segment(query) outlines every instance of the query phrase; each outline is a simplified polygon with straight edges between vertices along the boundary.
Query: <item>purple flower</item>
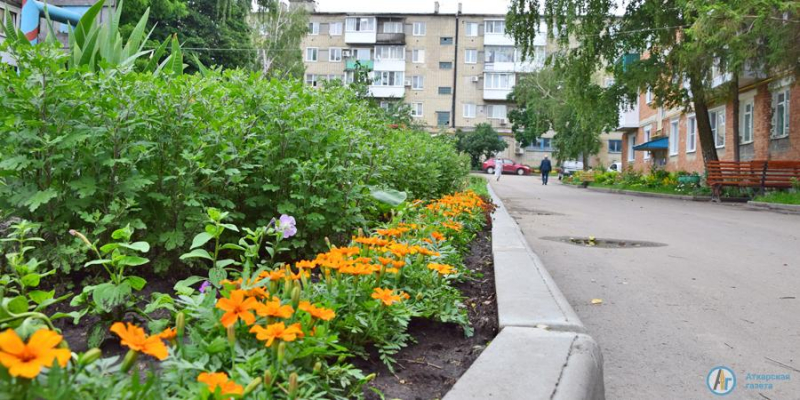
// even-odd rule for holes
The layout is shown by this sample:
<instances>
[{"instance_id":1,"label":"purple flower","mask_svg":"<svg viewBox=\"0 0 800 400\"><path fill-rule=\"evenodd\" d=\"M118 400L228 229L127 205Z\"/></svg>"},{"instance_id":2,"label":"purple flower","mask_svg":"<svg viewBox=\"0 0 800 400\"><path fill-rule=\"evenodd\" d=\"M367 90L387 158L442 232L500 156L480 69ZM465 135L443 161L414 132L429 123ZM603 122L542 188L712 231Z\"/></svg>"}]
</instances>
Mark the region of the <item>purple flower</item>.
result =
<instances>
[{"instance_id":1,"label":"purple flower","mask_svg":"<svg viewBox=\"0 0 800 400\"><path fill-rule=\"evenodd\" d=\"M209 281L204 281L201 285L199 289L200 293L204 293L211 285Z\"/></svg>"},{"instance_id":2,"label":"purple flower","mask_svg":"<svg viewBox=\"0 0 800 400\"><path fill-rule=\"evenodd\" d=\"M277 224L277 229L282 232L282 239L285 239L289 237L293 236L297 233L295 217L289 216L290 215L282 214Z\"/></svg>"}]
</instances>

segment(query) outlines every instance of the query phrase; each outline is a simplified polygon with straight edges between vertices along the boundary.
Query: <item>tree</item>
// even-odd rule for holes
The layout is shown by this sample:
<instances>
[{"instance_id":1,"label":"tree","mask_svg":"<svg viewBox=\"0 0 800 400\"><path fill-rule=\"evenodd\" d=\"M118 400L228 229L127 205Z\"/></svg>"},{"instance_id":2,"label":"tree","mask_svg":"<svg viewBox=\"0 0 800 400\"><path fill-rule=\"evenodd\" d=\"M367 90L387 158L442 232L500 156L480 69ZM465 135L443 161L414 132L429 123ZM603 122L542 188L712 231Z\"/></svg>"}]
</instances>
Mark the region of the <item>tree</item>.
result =
<instances>
[{"instance_id":1,"label":"tree","mask_svg":"<svg viewBox=\"0 0 800 400\"><path fill-rule=\"evenodd\" d=\"M562 72L548 68L522 77L519 83L514 88L510 97L519 107L509 112L509 116L517 141L526 146L533 143L543 134L551 130L557 132L552 142L555 149L555 157L562 160L582 158L597 153L601 148L600 134L615 129L617 122L617 114L616 99L593 82L576 87Z\"/></svg>"},{"instance_id":2,"label":"tree","mask_svg":"<svg viewBox=\"0 0 800 400\"><path fill-rule=\"evenodd\" d=\"M507 144L488 123L482 123L477 125L474 131L458 131L456 134L456 148L460 151L469 155L471 160L471 164L473 168L480 168L481 160L491 158L494 154L507 148Z\"/></svg>"},{"instance_id":3,"label":"tree","mask_svg":"<svg viewBox=\"0 0 800 400\"><path fill-rule=\"evenodd\" d=\"M256 69L260 70L265 76L274 73L297 78L302 78L304 71L303 54L301 48L301 41L308 31L308 14L304 7L289 7L277 0L257 0L257 9L253 16L253 41L257 50Z\"/></svg>"},{"instance_id":4,"label":"tree","mask_svg":"<svg viewBox=\"0 0 800 400\"><path fill-rule=\"evenodd\" d=\"M156 47L167 38L176 34L188 56L186 60L192 64L195 56L205 66L220 66L228 68L251 67L257 55L251 41L251 29L246 19L251 12L251 3L245 0L194 0L190 2L186 0L133 0L125 3L120 23L122 32L130 32L146 8L151 8L148 30L152 29L150 47ZM189 70L197 70L200 66L190 65Z\"/></svg>"}]
</instances>

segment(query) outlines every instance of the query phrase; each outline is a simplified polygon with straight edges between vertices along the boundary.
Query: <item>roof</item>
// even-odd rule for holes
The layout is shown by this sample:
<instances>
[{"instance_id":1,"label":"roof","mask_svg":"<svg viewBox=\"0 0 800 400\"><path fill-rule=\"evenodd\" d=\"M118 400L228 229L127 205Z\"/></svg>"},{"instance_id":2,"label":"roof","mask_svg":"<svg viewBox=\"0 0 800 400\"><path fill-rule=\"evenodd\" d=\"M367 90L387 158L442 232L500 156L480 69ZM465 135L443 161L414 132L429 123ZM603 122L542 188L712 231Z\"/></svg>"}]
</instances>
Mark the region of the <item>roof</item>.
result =
<instances>
[{"instance_id":1,"label":"roof","mask_svg":"<svg viewBox=\"0 0 800 400\"><path fill-rule=\"evenodd\" d=\"M435 14L435 0L316 0L315 13L326 14L411 14L431 15ZM504 15L508 12L509 0L496 0L492 1L480 0L438 0L439 6L439 14L450 15L456 15L460 3L462 15Z\"/></svg>"},{"instance_id":2,"label":"roof","mask_svg":"<svg viewBox=\"0 0 800 400\"><path fill-rule=\"evenodd\" d=\"M669 143L669 139L666 135L635 146L632 148L636 151L643 151L664 150L668 149Z\"/></svg>"}]
</instances>

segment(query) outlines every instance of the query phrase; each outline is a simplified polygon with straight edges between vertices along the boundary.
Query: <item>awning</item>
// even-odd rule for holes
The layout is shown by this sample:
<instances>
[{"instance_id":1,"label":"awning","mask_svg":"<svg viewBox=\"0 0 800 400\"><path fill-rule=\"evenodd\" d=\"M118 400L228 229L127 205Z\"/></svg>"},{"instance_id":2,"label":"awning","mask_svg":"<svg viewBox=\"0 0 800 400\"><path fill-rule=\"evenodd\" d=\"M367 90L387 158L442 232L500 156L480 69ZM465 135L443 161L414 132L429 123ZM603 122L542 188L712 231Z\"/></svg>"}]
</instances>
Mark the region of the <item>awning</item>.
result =
<instances>
[{"instance_id":1,"label":"awning","mask_svg":"<svg viewBox=\"0 0 800 400\"><path fill-rule=\"evenodd\" d=\"M661 137L635 146L632 148L636 151L647 151L664 150L668 149L669 143L669 137Z\"/></svg>"}]
</instances>

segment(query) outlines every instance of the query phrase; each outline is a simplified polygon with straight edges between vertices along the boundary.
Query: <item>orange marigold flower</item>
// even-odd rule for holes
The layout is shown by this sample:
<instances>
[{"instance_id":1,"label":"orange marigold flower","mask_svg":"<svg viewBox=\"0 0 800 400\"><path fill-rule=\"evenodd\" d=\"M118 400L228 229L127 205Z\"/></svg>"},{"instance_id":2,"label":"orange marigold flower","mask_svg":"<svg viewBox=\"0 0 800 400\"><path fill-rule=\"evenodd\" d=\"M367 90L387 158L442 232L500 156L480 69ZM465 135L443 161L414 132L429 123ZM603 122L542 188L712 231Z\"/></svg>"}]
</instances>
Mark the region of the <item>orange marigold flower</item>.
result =
<instances>
[{"instance_id":1,"label":"orange marigold flower","mask_svg":"<svg viewBox=\"0 0 800 400\"><path fill-rule=\"evenodd\" d=\"M262 299L269 298L269 292L263 287L256 287L249 289L245 290L245 296L248 297L252 297L258 299Z\"/></svg>"},{"instance_id":2,"label":"orange marigold flower","mask_svg":"<svg viewBox=\"0 0 800 400\"><path fill-rule=\"evenodd\" d=\"M438 272L439 274L443 275L447 275L451 274L455 272L455 268L449 265L443 264L434 263L430 263L427 268Z\"/></svg>"},{"instance_id":3,"label":"orange marigold flower","mask_svg":"<svg viewBox=\"0 0 800 400\"><path fill-rule=\"evenodd\" d=\"M401 301L401 296L395 295L392 289L375 288L371 296L374 299L380 300L384 305L389 306L397 302Z\"/></svg>"},{"instance_id":4,"label":"orange marigold flower","mask_svg":"<svg viewBox=\"0 0 800 400\"><path fill-rule=\"evenodd\" d=\"M316 267L317 263L314 261L304 260L302 260L295 263L295 267L299 269L308 268L308 269L312 269Z\"/></svg>"},{"instance_id":5,"label":"orange marigold flower","mask_svg":"<svg viewBox=\"0 0 800 400\"><path fill-rule=\"evenodd\" d=\"M404 261L393 261L392 264L393 264L395 268L400 268L406 265L406 262Z\"/></svg>"},{"instance_id":6,"label":"orange marigold flower","mask_svg":"<svg viewBox=\"0 0 800 400\"><path fill-rule=\"evenodd\" d=\"M314 305L307 301L301 301L298 307L299 309L308 313L314 318L326 321L329 321L335 317L335 313L332 309L328 309L323 307L318 307Z\"/></svg>"},{"instance_id":7,"label":"orange marigold flower","mask_svg":"<svg viewBox=\"0 0 800 400\"><path fill-rule=\"evenodd\" d=\"M393 262L394 261L390 258L382 257L378 257L379 262L384 266L385 266Z\"/></svg>"},{"instance_id":8,"label":"orange marigold flower","mask_svg":"<svg viewBox=\"0 0 800 400\"><path fill-rule=\"evenodd\" d=\"M233 285L233 286L238 288L241 284L242 283L242 279L240 278L232 281L227 279L220 281L220 284L224 286L225 285Z\"/></svg>"},{"instance_id":9,"label":"orange marigold flower","mask_svg":"<svg viewBox=\"0 0 800 400\"><path fill-rule=\"evenodd\" d=\"M294 311L293 307L290 305L281 305L281 302L279 298L273 296L272 300L265 303L257 303L255 309L258 315L268 317L289 318L293 315Z\"/></svg>"},{"instance_id":10,"label":"orange marigold flower","mask_svg":"<svg viewBox=\"0 0 800 400\"><path fill-rule=\"evenodd\" d=\"M267 278L272 281L282 280L285 276L286 271L282 269L278 269L276 270L264 271L258 276L263 279L267 279Z\"/></svg>"},{"instance_id":11,"label":"orange marigold flower","mask_svg":"<svg viewBox=\"0 0 800 400\"><path fill-rule=\"evenodd\" d=\"M239 318L248 325L252 325L255 321L255 315L249 311L257 307L258 302L255 298L249 297L245 298L245 291L239 290L235 290L230 293L230 298L221 298L216 302L216 307L227 312L221 317L221 322L226 328L233 325Z\"/></svg>"},{"instance_id":12,"label":"orange marigold flower","mask_svg":"<svg viewBox=\"0 0 800 400\"><path fill-rule=\"evenodd\" d=\"M283 322L277 322L279 323L270 324L265 328L259 325L254 325L250 330L251 333L256 333L256 338L261 341L265 341L267 348L271 346L275 340L279 340L289 342L296 340L298 337L303 338L303 333L299 323L292 324L287 328Z\"/></svg>"},{"instance_id":13,"label":"orange marigold flower","mask_svg":"<svg viewBox=\"0 0 800 400\"><path fill-rule=\"evenodd\" d=\"M51 367L56 361L62 367L66 367L71 355L70 350L56 348L61 342L63 337L57 333L48 329L41 329L32 334L26 345L13 329L8 329L0 334L0 362L8 371L11 376L31 379L37 377L43 367Z\"/></svg>"},{"instance_id":14,"label":"orange marigold flower","mask_svg":"<svg viewBox=\"0 0 800 400\"><path fill-rule=\"evenodd\" d=\"M431 236L438 241L441 241L445 239L445 236L442 234L436 231L435 231L431 233Z\"/></svg>"},{"instance_id":15,"label":"orange marigold flower","mask_svg":"<svg viewBox=\"0 0 800 400\"><path fill-rule=\"evenodd\" d=\"M219 388L222 395L243 395L243 387L231 380L230 381L228 375L224 372L209 373L205 372L199 374L197 381L201 383L205 383L208 387L209 391L213 393Z\"/></svg>"},{"instance_id":16,"label":"orange marigold flower","mask_svg":"<svg viewBox=\"0 0 800 400\"><path fill-rule=\"evenodd\" d=\"M152 356L160 360L164 360L168 355L168 350L159 334L150 336L147 336L142 328L130 323L125 324L121 322L116 322L111 326L110 331L118 335L121 339L121 344L128 347L132 350L144 353Z\"/></svg>"},{"instance_id":17,"label":"orange marigold flower","mask_svg":"<svg viewBox=\"0 0 800 400\"><path fill-rule=\"evenodd\" d=\"M386 268L386 272L389 273L395 274L399 273L399 269L391 267L390 268Z\"/></svg>"},{"instance_id":18,"label":"orange marigold flower","mask_svg":"<svg viewBox=\"0 0 800 400\"><path fill-rule=\"evenodd\" d=\"M158 335L161 339L166 340L170 340L174 339L177 335L177 332L175 328L167 328L158 334Z\"/></svg>"}]
</instances>

